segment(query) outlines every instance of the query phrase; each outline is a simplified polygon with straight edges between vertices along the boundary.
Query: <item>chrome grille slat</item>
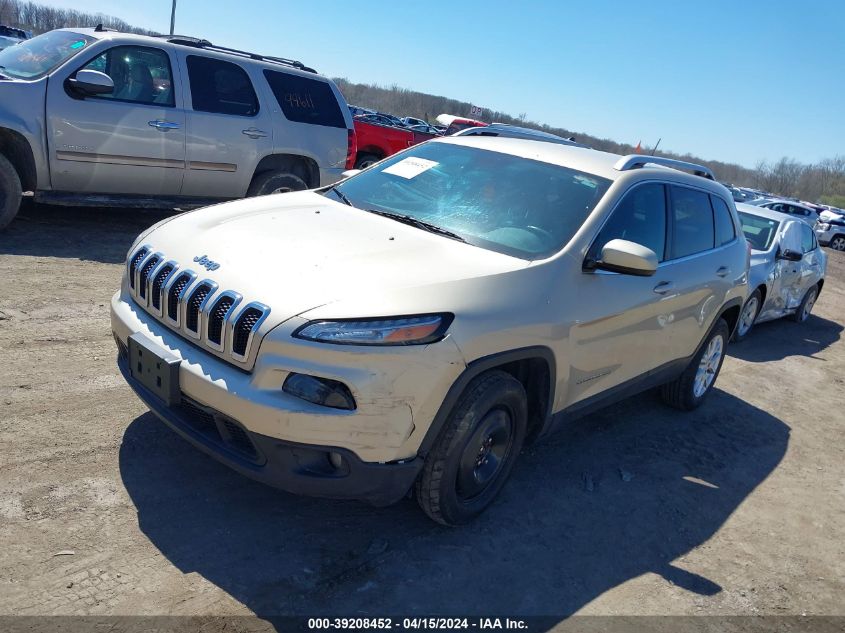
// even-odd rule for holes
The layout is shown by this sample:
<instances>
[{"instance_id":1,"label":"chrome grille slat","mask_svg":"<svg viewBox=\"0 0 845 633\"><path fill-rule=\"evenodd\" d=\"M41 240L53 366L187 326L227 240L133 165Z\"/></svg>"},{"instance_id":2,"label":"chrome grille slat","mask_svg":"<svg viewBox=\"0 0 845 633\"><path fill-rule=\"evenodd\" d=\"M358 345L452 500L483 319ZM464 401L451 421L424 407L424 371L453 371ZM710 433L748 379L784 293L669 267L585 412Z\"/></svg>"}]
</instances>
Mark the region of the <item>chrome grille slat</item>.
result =
<instances>
[{"instance_id":1,"label":"chrome grille slat","mask_svg":"<svg viewBox=\"0 0 845 633\"><path fill-rule=\"evenodd\" d=\"M127 260L127 273L129 281L129 292L139 306L184 336L228 358L229 362L243 363L249 359L258 330L269 314L270 308L262 303L252 302L240 308L242 295L230 290L218 291L218 284L211 279L199 279L195 272L181 268L175 260L168 261L162 253L154 252L148 244L136 250Z\"/></svg>"}]
</instances>

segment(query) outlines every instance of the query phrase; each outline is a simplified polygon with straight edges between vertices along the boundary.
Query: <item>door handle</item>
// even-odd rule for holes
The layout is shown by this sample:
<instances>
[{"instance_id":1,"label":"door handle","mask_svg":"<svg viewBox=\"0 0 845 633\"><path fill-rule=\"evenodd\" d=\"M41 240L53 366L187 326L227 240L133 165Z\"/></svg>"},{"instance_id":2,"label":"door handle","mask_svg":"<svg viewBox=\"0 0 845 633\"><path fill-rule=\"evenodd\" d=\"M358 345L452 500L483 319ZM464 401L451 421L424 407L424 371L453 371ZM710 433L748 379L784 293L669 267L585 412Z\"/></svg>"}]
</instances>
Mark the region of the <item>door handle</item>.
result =
<instances>
[{"instance_id":1,"label":"door handle","mask_svg":"<svg viewBox=\"0 0 845 633\"><path fill-rule=\"evenodd\" d=\"M654 288L654 292L661 295L669 293L675 289L675 283L665 281L660 283Z\"/></svg>"},{"instance_id":2,"label":"door handle","mask_svg":"<svg viewBox=\"0 0 845 633\"><path fill-rule=\"evenodd\" d=\"M263 138L268 136L268 133L262 130L252 127L254 128L250 128L242 130L243 134L253 139Z\"/></svg>"},{"instance_id":3,"label":"door handle","mask_svg":"<svg viewBox=\"0 0 845 633\"><path fill-rule=\"evenodd\" d=\"M181 127L179 123L162 120L154 120L148 122L149 126L153 127L160 130L165 131L173 129L178 129Z\"/></svg>"},{"instance_id":4,"label":"door handle","mask_svg":"<svg viewBox=\"0 0 845 633\"><path fill-rule=\"evenodd\" d=\"M730 274L730 269L727 267L723 266L716 270L716 275L720 277L725 277Z\"/></svg>"}]
</instances>

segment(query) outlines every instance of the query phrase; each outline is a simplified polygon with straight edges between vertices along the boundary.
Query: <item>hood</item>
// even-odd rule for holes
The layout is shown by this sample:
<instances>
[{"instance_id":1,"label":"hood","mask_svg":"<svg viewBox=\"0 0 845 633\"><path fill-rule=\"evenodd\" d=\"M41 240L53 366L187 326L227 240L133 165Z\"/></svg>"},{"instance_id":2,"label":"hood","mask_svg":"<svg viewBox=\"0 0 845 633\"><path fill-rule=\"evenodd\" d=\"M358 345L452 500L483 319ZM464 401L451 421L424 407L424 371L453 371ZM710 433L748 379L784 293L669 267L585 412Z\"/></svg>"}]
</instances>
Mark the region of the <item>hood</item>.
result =
<instances>
[{"instance_id":1,"label":"hood","mask_svg":"<svg viewBox=\"0 0 845 633\"><path fill-rule=\"evenodd\" d=\"M271 307L270 326L306 311L336 301L369 295L383 297L391 291L486 276L526 268L529 262L462 243L348 206L312 192L296 192L229 202L178 216L150 233L141 241L179 265L219 284L219 290L233 290L243 295L243 303L258 301ZM379 301L367 316L390 315L392 306Z\"/></svg>"}]
</instances>

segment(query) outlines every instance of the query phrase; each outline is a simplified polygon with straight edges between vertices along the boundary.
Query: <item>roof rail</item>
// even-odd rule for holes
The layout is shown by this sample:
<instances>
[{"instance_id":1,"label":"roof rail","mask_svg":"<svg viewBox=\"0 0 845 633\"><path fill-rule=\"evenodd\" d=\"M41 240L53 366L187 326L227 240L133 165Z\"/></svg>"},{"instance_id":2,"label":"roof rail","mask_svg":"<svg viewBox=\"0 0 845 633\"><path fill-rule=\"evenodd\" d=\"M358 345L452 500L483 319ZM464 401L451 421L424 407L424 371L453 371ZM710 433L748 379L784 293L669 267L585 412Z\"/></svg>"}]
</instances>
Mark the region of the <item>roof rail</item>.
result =
<instances>
[{"instance_id":1,"label":"roof rail","mask_svg":"<svg viewBox=\"0 0 845 633\"><path fill-rule=\"evenodd\" d=\"M691 171L695 175L715 181L715 176L711 169L705 166L693 163L668 158L636 154L631 154L621 158L614 164L614 168L618 171L625 171L638 168L642 168L648 164L654 164L675 169Z\"/></svg>"},{"instance_id":2,"label":"roof rail","mask_svg":"<svg viewBox=\"0 0 845 633\"><path fill-rule=\"evenodd\" d=\"M181 45L194 47L214 51L227 53L248 58L254 60L275 63L292 67L306 72L317 73L314 69L304 65L301 61L272 56L267 56L231 48L221 46L217 46L205 39L181 35L161 35L160 37L171 43Z\"/></svg>"}]
</instances>

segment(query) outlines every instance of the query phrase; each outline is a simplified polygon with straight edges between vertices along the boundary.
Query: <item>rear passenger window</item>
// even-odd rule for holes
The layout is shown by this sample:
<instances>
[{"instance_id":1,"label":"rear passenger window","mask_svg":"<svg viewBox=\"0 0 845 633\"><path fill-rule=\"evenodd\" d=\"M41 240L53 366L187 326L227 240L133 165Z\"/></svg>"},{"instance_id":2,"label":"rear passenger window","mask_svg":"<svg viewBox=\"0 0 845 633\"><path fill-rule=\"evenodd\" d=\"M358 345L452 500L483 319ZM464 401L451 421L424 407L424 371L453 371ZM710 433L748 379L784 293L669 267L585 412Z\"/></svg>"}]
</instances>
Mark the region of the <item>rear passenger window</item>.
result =
<instances>
[{"instance_id":1,"label":"rear passenger window","mask_svg":"<svg viewBox=\"0 0 845 633\"><path fill-rule=\"evenodd\" d=\"M638 186L627 193L615 208L608 222L602 229L592 247L588 257L595 260L599 259L603 246L613 239L623 239L645 246L654 251L660 262L664 259L666 232L666 215L665 192L663 185L651 183Z\"/></svg>"},{"instance_id":2,"label":"rear passenger window","mask_svg":"<svg viewBox=\"0 0 845 633\"><path fill-rule=\"evenodd\" d=\"M713 213L707 193L678 186L671 186L671 211L673 223L673 233L670 251L670 259L679 258L695 254L713 248L715 240Z\"/></svg>"},{"instance_id":3,"label":"rear passenger window","mask_svg":"<svg viewBox=\"0 0 845 633\"><path fill-rule=\"evenodd\" d=\"M193 108L196 111L242 116L254 116L259 110L258 100L247 73L239 66L233 63L206 57L191 55L187 57L187 63Z\"/></svg>"},{"instance_id":4,"label":"rear passenger window","mask_svg":"<svg viewBox=\"0 0 845 633\"><path fill-rule=\"evenodd\" d=\"M336 96L327 82L276 71L264 70L264 75L274 95L286 118L291 121L331 127L346 128L346 124Z\"/></svg>"},{"instance_id":5,"label":"rear passenger window","mask_svg":"<svg viewBox=\"0 0 845 633\"><path fill-rule=\"evenodd\" d=\"M713 207L715 227L715 242L717 247L731 242L736 236L735 227L731 213L727 205L724 200L717 196L711 196L711 202Z\"/></svg>"}]
</instances>

